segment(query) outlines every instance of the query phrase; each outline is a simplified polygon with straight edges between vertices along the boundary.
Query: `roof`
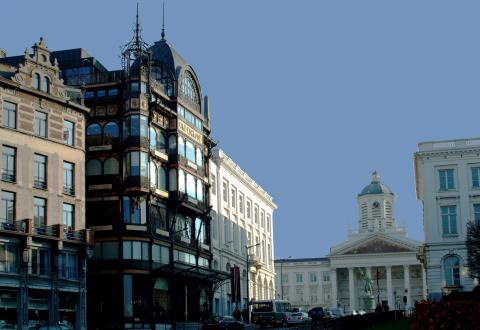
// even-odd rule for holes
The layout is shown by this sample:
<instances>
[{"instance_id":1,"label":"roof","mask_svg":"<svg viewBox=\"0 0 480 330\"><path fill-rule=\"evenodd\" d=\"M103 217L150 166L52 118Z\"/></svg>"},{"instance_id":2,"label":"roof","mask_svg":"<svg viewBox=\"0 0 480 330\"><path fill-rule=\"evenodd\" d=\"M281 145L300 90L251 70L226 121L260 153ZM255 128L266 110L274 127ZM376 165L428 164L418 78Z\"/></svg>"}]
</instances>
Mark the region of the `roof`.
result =
<instances>
[{"instance_id":1,"label":"roof","mask_svg":"<svg viewBox=\"0 0 480 330\"><path fill-rule=\"evenodd\" d=\"M150 47L152 54L152 60L162 62L166 69L173 73L176 78L178 78L178 74L180 70L188 65L186 61L180 55L164 38L154 43L154 45Z\"/></svg>"},{"instance_id":2,"label":"roof","mask_svg":"<svg viewBox=\"0 0 480 330\"><path fill-rule=\"evenodd\" d=\"M285 263L298 262L302 262L325 261L329 261L329 259L324 257L316 257L312 258L296 258L278 259L274 260L274 263Z\"/></svg>"},{"instance_id":3,"label":"roof","mask_svg":"<svg viewBox=\"0 0 480 330\"><path fill-rule=\"evenodd\" d=\"M372 180L370 184L364 187L358 196L368 195L375 194L393 194L389 187L385 185L380 182L380 177L377 172L378 171L374 171L372 175Z\"/></svg>"}]
</instances>

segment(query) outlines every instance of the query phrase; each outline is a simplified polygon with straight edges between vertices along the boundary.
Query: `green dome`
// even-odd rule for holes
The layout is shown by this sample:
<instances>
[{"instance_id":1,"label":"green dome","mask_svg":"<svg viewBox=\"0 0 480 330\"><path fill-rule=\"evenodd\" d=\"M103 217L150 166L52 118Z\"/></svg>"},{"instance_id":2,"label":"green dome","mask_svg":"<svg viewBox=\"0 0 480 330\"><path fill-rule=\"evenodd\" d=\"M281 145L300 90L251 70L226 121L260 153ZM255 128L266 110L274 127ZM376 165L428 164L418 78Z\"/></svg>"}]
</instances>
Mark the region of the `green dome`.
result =
<instances>
[{"instance_id":1,"label":"green dome","mask_svg":"<svg viewBox=\"0 0 480 330\"><path fill-rule=\"evenodd\" d=\"M380 178L377 172L375 170L372 176L372 182L368 185L362 189L361 193L357 196L359 196L374 194L393 194L393 193L390 189L390 188L380 182Z\"/></svg>"}]
</instances>

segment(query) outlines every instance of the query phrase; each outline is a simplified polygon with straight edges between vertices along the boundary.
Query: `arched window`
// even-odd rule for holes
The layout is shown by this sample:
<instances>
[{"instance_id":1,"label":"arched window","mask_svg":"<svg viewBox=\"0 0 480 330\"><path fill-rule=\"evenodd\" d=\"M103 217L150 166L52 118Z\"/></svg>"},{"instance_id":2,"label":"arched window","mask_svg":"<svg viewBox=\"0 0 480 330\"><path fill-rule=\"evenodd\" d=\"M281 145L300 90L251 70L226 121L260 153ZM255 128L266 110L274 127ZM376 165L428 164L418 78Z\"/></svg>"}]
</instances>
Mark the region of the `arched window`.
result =
<instances>
[{"instance_id":1,"label":"arched window","mask_svg":"<svg viewBox=\"0 0 480 330\"><path fill-rule=\"evenodd\" d=\"M119 164L117 159L112 157L110 157L104 161L104 174L107 175L114 175L119 174Z\"/></svg>"},{"instance_id":2,"label":"arched window","mask_svg":"<svg viewBox=\"0 0 480 330\"><path fill-rule=\"evenodd\" d=\"M174 191L177 190L177 173L176 169L170 169L169 172L169 187L170 191Z\"/></svg>"},{"instance_id":3,"label":"arched window","mask_svg":"<svg viewBox=\"0 0 480 330\"><path fill-rule=\"evenodd\" d=\"M150 187L153 188L157 188L157 167L155 163L154 162L150 162Z\"/></svg>"},{"instance_id":4,"label":"arched window","mask_svg":"<svg viewBox=\"0 0 480 330\"><path fill-rule=\"evenodd\" d=\"M33 88L34 88L38 90L40 90L40 75L37 73L36 72L33 76Z\"/></svg>"},{"instance_id":5,"label":"arched window","mask_svg":"<svg viewBox=\"0 0 480 330\"><path fill-rule=\"evenodd\" d=\"M101 144L102 134L102 130L101 126L97 123L92 123L94 124L90 124L87 128L86 135L87 145L92 146L99 145Z\"/></svg>"},{"instance_id":6,"label":"arched window","mask_svg":"<svg viewBox=\"0 0 480 330\"><path fill-rule=\"evenodd\" d=\"M450 255L452 256L448 256L444 259L443 266L444 266L445 280L446 286L459 286L460 284L460 262L458 257L456 256Z\"/></svg>"},{"instance_id":7,"label":"arched window","mask_svg":"<svg viewBox=\"0 0 480 330\"><path fill-rule=\"evenodd\" d=\"M149 130L149 136L150 150L157 150L157 134L156 130L152 127L150 127Z\"/></svg>"},{"instance_id":8,"label":"arched window","mask_svg":"<svg viewBox=\"0 0 480 330\"><path fill-rule=\"evenodd\" d=\"M88 161L86 167L86 175L88 176L101 175L101 164L100 160L96 159L92 159Z\"/></svg>"},{"instance_id":9,"label":"arched window","mask_svg":"<svg viewBox=\"0 0 480 330\"><path fill-rule=\"evenodd\" d=\"M227 262L226 267L226 271L229 272L231 271L231 266L229 262Z\"/></svg>"},{"instance_id":10,"label":"arched window","mask_svg":"<svg viewBox=\"0 0 480 330\"><path fill-rule=\"evenodd\" d=\"M42 87L42 91L46 92L47 93L51 92L50 91L50 79L46 76L44 76L43 86Z\"/></svg>"},{"instance_id":11,"label":"arched window","mask_svg":"<svg viewBox=\"0 0 480 330\"><path fill-rule=\"evenodd\" d=\"M166 169L162 166L159 167L158 176L158 180L160 189L164 191L167 191L167 180Z\"/></svg>"},{"instance_id":12,"label":"arched window","mask_svg":"<svg viewBox=\"0 0 480 330\"><path fill-rule=\"evenodd\" d=\"M214 269L218 269L218 262L219 261L215 260L213 262L213 267Z\"/></svg>"},{"instance_id":13,"label":"arched window","mask_svg":"<svg viewBox=\"0 0 480 330\"><path fill-rule=\"evenodd\" d=\"M193 78L189 72L185 72L181 81L180 91L179 93L181 98L188 102L189 104L193 106L197 109L199 108L199 98L197 90L196 85Z\"/></svg>"},{"instance_id":14,"label":"arched window","mask_svg":"<svg viewBox=\"0 0 480 330\"><path fill-rule=\"evenodd\" d=\"M117 142L119 137L119 128L117 123L115 122L109 122L104 125L103 131L104 139L104 144L112 144Z\"/></svg>"}]
</instances>

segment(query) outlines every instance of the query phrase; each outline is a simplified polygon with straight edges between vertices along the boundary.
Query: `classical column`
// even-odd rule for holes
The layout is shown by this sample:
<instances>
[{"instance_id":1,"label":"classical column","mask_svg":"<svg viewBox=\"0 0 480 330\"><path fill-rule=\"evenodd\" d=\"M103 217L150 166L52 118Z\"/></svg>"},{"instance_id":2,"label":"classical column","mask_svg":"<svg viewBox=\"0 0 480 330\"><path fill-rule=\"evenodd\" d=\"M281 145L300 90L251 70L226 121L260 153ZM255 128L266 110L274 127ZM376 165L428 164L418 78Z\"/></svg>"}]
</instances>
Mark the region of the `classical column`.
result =
<instances>
[{"instance_id":1,"label":"classical column","mask_svg":"<svg viewBox=\"0 0 480 330\"><path fill-rule=\"evenodd\" d=\"M336 268L331 268L331 279L330 277L331 283L331 299L332 303L331 304L333 308L337 308L338 307L337 294L337 279Z\"/></svg>"},{"instance_id":2,"label":"classical column","mask_svg":"<svg viewBox=\"0 0 480 330\"><path fill-rule=\"evenodd\" d=\"M348 269L349 277L349 296L350 306L350 310L352 310L356 309L355 299L355 295L354 276L354 269L353 267L349 267Z\"/></svg>"},{"instance_id":3,"label":"classical column","mask_svg":"<svg viewBox=\"0 0 480 330\"><path fill-rule=\"evenodd\" d=\"M407 301L406 308L409 308L411 305L411 299L410 280L410 276L409 265L404 265L404 284L406 292L404 290L404 294L407 298Z\"/></svg>"},{"instance_id":4,"label":"classical column","mask_svg":"<svg viewBox=\"0 0 480 330\"><path fill-rule=\"evenodd\" d=\"M426 271L422 263L421 267L422 285L422 291L423 299L427 300L427 282L426 275L427 277Z\"/></svg>"},{"instance_id":5,"label":"classical column","mask_svg":"<svg viewBox=\"0 0 480 330\"><path fill-rule=\"evenodd\" d=\"M389 309L393 310L395 306L394 305L393 293L392 280L392 273L391 275L392 266L388 265L390 266L386 266L386 271L387 287L387 291L388 303Z\"/></svg>"}]
</instances>

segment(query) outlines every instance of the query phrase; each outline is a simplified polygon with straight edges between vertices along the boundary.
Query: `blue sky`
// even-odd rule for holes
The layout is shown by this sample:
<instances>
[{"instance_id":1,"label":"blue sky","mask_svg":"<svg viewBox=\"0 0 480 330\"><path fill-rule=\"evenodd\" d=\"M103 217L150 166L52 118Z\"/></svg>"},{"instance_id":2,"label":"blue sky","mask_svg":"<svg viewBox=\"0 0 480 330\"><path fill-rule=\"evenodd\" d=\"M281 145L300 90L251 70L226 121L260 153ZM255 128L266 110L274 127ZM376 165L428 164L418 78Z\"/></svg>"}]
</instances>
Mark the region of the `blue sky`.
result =
<instances>
[{"instance_id":1,"label":"blue sky","mask_svg":"<svg viewBox=\"0 0 480 330\"><path fill-rule=\"evenodd\" d=\"M372 170L377 169L382 179L397 195L396 223L406 224L411 238L423 239L421 203L416 200L413 167L413 154L419 141L479 137L478 112L480 100L480 26L478 1L342 1L296 0L232 1L166 0L166 34L169 41L195 69L202 84L202 92L211 98L213 135L223 149L267 191L272 195L279 208L274 215L275 257L304 257L325 256L331 246L343 242L349 226L357 228L356 195L370 182ZM59 1L33 1L17 0L2 3L0 46L10 55L20 55L43 35L51 50L83 47L110 69L120 68L120 47L131 38L135 12L135 1ZM144 40L150 44L161 38L161 0L140 0L140 9Z\"/></svg>"}]
</instances>

